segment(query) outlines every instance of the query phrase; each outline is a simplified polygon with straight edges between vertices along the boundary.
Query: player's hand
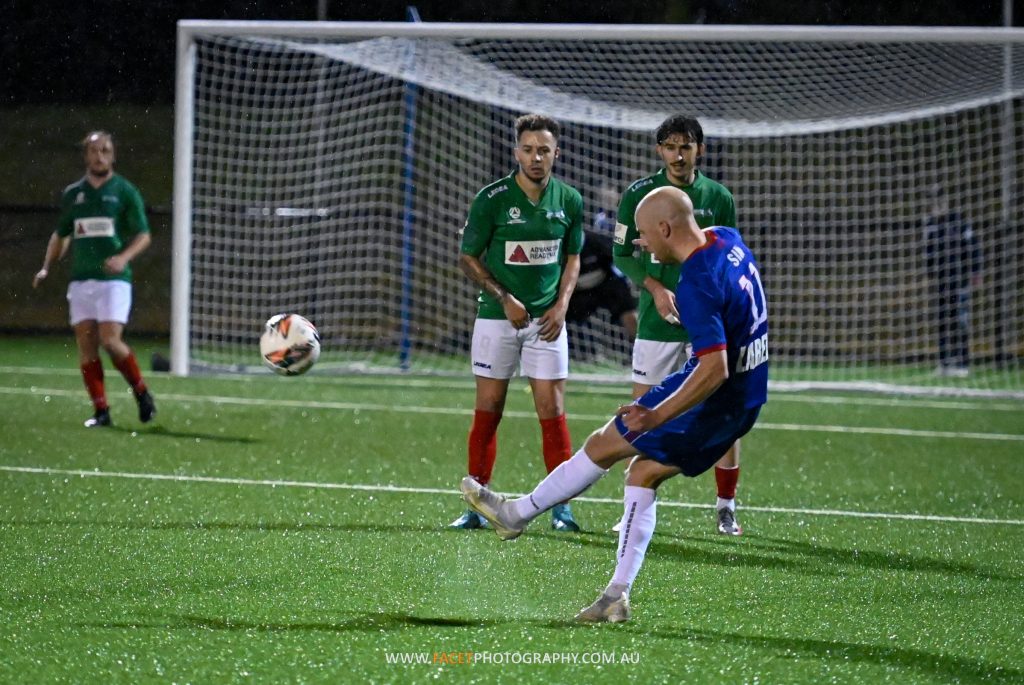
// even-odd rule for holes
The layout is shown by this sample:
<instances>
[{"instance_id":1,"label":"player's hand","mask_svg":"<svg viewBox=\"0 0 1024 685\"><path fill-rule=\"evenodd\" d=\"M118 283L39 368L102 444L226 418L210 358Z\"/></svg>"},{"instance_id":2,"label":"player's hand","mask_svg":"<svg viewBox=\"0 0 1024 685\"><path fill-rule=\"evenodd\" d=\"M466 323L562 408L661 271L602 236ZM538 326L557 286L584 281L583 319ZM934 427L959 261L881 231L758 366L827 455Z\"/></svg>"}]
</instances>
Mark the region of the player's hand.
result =
<instances>
[{"instance_id":1,"label":"player's hand","mask_svg":"<svg viewBox=\"0 0 1024 685\"><path fill-rule=\"evenodd\" d=\"M45 280L48 275L48 269L44 268L38 271L33 278L32 287L37 288L43 280Z\"/></svg>"},{"instance_id":2,"label":"player's hand","mask_svg":"<svg viewBox=\"0 0 1024 685\"><path fill-rule=\"evenodd\" d=\"M663 286L652 293L654 303L660 316L671 324L680 325L679 313L676 304L676 300L675 293Z\"/></svg>"},{"instance_id":3,"label":"player's hand","mask_svg":"<svg viewBox=\"0 0 1024 685\"><path fill-rule=\"evenodd\" d=\"M524 305L516 298L510 294L507 294L502 301L504 312L507 319L515 329L523 329L529 325L531 318Z\"/></svg>"},{"instance_id":4,"label":"player's hand","mask_svg":"<svg viewBox=\"0 0 1024 685\"><path fill-rule=\"evenodd\" d=\"M616 413L622 419L624 424L630 431L637 432L646 432L655 428L663 423L656 411L635 403L620 406Z\"/></svg>"},{"instance_id":5,"label":"player's hand","mask_svg":"<svg viewBox=\"0 0 1024 685\"><path fill-rule=\"evenodd\" d=\"M115 255L108 258L104 261L103 268L104 272L110 275L117 275L123 273L127 265L127 260L119 255Z\"/></svg>"},{"instance_id":6,"label":"player's hand","mask_svg":"<svg viewBox=\"0 0 1024 685\"><path fill-rule=\"evenodd\" d=\"M552 342L558 338L564 326L565 320L565 311L556 306L548 310L538 319L539 327L539 337L546 342Z\"/></svg>"}]
</instances>

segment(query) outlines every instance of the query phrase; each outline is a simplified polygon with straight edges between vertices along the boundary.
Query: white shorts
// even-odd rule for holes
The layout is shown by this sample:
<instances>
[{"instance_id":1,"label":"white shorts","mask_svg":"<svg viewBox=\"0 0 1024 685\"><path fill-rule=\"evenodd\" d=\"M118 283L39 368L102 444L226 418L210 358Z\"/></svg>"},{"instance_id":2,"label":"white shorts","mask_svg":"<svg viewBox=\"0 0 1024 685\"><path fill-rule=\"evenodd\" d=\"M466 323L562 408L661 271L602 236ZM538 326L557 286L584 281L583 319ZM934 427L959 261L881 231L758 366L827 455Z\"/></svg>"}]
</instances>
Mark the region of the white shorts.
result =
<instances>
[{"instance_id":1,"label":"white shorts","mask_svg":"<svg viewBox=\"0 0 1024 685\"><path fill-rule=\"evenodd\" d=\"M632 361L632 382L653 386L659 385L667 376L681 369L690 353L691 347L690 343L676 342L664 342L638 339L634 343Z\"/></svg>"},{"instance_id":2,"label":"white shorts","mask_svg":"<svg viewBox=\"0 0 1024 685\"><path fill-rule=\"evenodd\" d=\"M497 379L510 379L519 367L522 376L539 380L557 380L568 378L569 355L567 334L564 324L558 338L549 343L539 337L539 325L535 319L524 329L517 330L505 319L476 319L474 326L471 353L473 375Z\"/></svg>"},{"instance_id":3,"label":"white shorts","mask_svg":"<svg viewBox=\"0 0 1024 685\"><path fill-rule=\"evenodd\" d=\"M99 322L114 322L127 324L132 302L132 287L130 283L120 280L86 280L84 281L73 281L68 285L67 296L70 307L70 322L73 326L83 321L92 320Z\"/></svg>"}]
</instances>

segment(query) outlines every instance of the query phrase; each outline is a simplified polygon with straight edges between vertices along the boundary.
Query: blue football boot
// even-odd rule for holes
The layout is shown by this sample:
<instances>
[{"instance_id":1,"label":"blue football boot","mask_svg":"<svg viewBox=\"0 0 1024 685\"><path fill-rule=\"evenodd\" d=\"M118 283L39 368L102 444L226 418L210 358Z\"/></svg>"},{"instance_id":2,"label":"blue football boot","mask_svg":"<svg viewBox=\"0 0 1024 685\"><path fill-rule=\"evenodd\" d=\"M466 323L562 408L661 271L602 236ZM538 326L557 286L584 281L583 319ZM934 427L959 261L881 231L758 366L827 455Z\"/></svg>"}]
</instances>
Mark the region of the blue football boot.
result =
<instances>
[{"instance_id":1,"label":"blue football boot","mask_svg":"<svg viewBox=\"0 0 1024 685\"><path fill-rule=\"evenodd\" d=\"M458 518L448 525L449 528L471 530L489 527L487 521L476 512L471 509L466 511Z\"/></svg>"},{"instance_id":2,"label":"blue football boot","mask_svg":"<svg viewBox=\"0 0 1024 685\"><path fill-rule=\"evenodd\" d=\"M568 503L563 503L554 506L551 510L552 522L552 529L556 531L565 532L580 532L580 527L575 520L570 507Z\"/></svg>"}]
</instances>

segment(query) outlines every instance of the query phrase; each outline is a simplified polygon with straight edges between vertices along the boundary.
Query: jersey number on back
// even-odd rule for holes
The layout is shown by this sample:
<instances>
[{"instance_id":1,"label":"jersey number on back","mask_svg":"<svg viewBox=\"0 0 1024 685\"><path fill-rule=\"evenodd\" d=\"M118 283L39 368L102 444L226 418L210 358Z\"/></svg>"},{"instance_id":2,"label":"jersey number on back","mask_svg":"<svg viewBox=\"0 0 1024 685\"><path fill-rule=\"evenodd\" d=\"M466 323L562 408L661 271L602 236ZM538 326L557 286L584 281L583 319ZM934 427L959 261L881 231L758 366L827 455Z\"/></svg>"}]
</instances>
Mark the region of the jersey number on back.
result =
<instances>
[{"instance_id":1,"label":"jersey number on back","mask_svg":"<svg viewBox=\"0 0 1024 685\"><path fill-rule=\"evenodd\" d=\"M739 278L739 284L747 293L750 299L751 305L751 315L753 322L750 329L750 333L753 334L761 324L767 321L767 310L766 301L759 273L754 264L752 262L748 264L750 274L753 278L753 283L745 274Z\"/></svg>"}]
</instances>

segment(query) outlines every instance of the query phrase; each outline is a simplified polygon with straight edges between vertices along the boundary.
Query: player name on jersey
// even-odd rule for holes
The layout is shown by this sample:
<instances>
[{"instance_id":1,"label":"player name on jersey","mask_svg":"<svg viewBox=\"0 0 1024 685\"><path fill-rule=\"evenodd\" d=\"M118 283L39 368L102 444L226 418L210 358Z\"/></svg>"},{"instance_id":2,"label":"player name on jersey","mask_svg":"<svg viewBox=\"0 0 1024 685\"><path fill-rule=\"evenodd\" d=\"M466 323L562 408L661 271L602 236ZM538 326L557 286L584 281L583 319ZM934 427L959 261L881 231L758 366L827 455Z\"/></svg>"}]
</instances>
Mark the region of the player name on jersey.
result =
<instances>
[{"instance_id":1,"label":"player name on jersey","mask_svg":"<svg viewBox=\"0 0 1024 685\"><path fill-rule=\"evenodd\" d=\"M756 339L749 344L741 347L740 348L735 371L741 373L749 371L768 361L769 356L768 347L768 332Z\"/></svg>"}]
</instances>

